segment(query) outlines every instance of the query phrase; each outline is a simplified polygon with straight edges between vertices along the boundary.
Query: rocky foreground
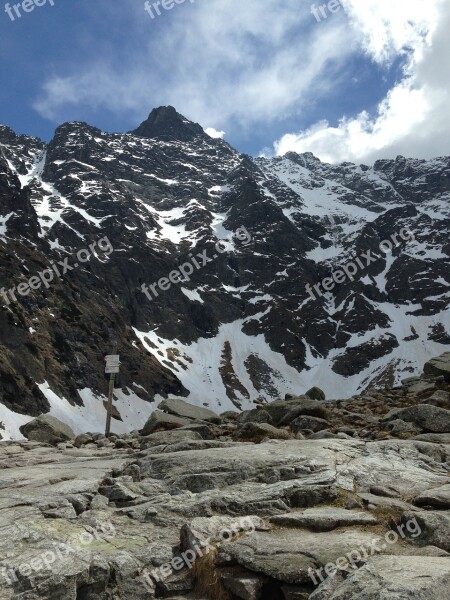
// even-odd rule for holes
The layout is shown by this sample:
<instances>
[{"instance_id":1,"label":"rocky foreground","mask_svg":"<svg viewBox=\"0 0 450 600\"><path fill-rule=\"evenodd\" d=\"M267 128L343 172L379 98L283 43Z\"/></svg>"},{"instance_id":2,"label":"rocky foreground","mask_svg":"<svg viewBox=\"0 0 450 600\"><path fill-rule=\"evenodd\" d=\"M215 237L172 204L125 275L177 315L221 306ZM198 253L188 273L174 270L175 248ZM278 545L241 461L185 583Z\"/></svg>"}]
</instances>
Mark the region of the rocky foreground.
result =
<instances>
[{"instance_id":1,"label":"rocky foreground","mask_svg":"<svg viewBox=\"0 0 450 600\"><path fill-rule=\"evenodd\" d=\"M107 439L100 433L85 433L73 439L69 427L45 415L21 429L29 441L0 443L0 599L99 600L149 600L155 598L233 600L448 600L450 585L450 352L426 364L424 376L405 380L402 386L366 396L327 402L317 387L303 396L290 396L251 411L219 415L176 399L164 401L141 430Z\"/></svg>"}]
</instances>

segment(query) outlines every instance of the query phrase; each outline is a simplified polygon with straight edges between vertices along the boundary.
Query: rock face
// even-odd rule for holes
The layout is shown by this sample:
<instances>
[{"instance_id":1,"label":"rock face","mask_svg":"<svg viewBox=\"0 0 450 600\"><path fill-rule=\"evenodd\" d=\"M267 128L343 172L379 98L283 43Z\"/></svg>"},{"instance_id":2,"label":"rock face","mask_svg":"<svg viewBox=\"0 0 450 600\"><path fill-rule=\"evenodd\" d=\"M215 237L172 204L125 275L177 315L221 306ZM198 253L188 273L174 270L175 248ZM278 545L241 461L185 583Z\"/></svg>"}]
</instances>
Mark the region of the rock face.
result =
<instances>
[{"instance_id":1,"label":"rock face","mask_svg":"<svg viewBox=\"0 0 450 600\"><path fill-rule=\"evenodd\" d=\"M58 444L60 442L67 441L74 438L75 434L69 426L54 417L47 415L41 415L20 428L21 433L28 439L39 442L48 443L54 445Z\"/></svg>"},{"instance_id":2,"label":"rock face","mask_svg":"<svg viewBox=\"0 0 450 600\"><path fill-rule=\"evenodd\" d=\"M424 361L449 349L448 294L450 211L448 200L449 157L426 161L402 158L377 161L374 166L323 163L309 153L254 159L211 137L171 107L159 107L132 132L109 134L80 121L60 125L49 143L16 133L0 125L0 271L6 296L0 295L0 403L15 414L2 409L2 439L20 439L19 426L58 403L74 419L84 413L75 434L99 430L106 417L102 404L107 392L103 357L116 346L122 360L116 420L120 433L142 427L154 407L155 398L181 397L217 413L254 407L288 395L309 393L323 403L323 393L334 399L398 383L406 376L420 373ZM345 277L325 295L321 283L342 266L370 252L377 259L352 277ZM8 295L37 274L69 258L69 271L46 286L24 288L27 295ZM380 243L398 236L389 257L380 248ZM449 372L443 360L429 367L431 375ZM180 266L186 265L190 275L178 276ZM421 382L424 400L430 384Z\"/></svg>"}]
</instances>

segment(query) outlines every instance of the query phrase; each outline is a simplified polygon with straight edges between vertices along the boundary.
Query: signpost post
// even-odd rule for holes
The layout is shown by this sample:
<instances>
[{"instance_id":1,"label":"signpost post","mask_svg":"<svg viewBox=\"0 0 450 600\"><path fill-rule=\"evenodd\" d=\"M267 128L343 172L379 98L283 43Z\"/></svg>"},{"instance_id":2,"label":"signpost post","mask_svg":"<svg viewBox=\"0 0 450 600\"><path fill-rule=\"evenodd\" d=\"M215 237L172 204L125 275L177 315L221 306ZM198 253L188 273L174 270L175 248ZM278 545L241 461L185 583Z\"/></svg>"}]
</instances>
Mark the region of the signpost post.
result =
<instances>
[{"instance_id":1,"label":"signpost post","mask_svg":"<svg viewBox=\"0 0 450 600\"><path fill-rule=\"evenodd\" d=\"M110 374L109 385L107 412L105 434L106 438L110 436L111 421L112 409L113 395L114 391L115 375L120 372L120 355L107 355L105 358L106 363L105 370L105 374Z\"/></svg>"}]
</instances>

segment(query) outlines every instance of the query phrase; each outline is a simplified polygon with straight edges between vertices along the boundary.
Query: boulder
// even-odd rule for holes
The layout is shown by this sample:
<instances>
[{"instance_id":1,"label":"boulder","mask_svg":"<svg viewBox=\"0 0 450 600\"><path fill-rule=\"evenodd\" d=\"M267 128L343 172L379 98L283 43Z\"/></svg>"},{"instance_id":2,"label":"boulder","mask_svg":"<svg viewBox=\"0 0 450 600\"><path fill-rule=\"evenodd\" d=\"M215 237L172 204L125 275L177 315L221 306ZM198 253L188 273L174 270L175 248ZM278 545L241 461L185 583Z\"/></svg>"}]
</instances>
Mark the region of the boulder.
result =
<instances>
[{"instance_id":1,"label":"boulder","mask_svg":"<svg viewBox=\"0 0 450 600\"><path fill-rule=\"evenodd\" d=\"M446 551L450 552L450 513L447 511L425 511L417 512L407 511L402 514L401 523L416 522L418 525L412 534L414 537L418 530L419 535L414 538L415 543L421 546L427 546L431 545Z\"/></svg>"},{"instance_id":2,"label":"boulder","mask_svg":"<svg viewBox=\"0 0 450 600\"><path fill-rule=\"evenodd\" d=\"M149 418L141 432L144 437L154 432L159 429L168 430L181 427L185 425L189 425L192 421L189 419L158 411L154 411Z\"/></svg>"},{"instance_id":3,"label":"boulder","mask_svg":"<svg viewBox=\"0 0 450 600\"><path fill-rule=\"evenodd\" d=\"M383 417L382 421L387 422L395 420L400 420L414 424L421 428L424 432L435 433L450 433L450 411L430 405L421 404L416 406L412 406L402 409L395 409L391 411Z\"/></svg>"},{"instance_id":4,"label":"boulder","mask_svg":"<svg viewBox=\"0 0 450 600\"><path fill-rule=\"evenodd\" d=\"M158 409L170 414L185 418L196 420L201 420L214 423L221 423L222 419L219 415L212 411L203 407L193 405L183 400L173 398L165 400L158 405Z\"/></svg>"},{"instance_id":5,"label":"boulder","mask_svg":"<svg viewBox=\"0 0 450 600\"><path fill-rule=\"evenodd\" d=\"M265 405L264 410L268 412L274 425L288 425L299 416L311 416L321 418L327 418L328 412L323 403L306 397L295 397L288 400L281 400Z\"/></svg>"},{"instance_id":6,"label":"boulder","mask_svg":"<svg viewBox=\"0 0 450 600\"><path fill-rule=\"evenodd\" d=\"M267 423L256 423L251 422L243 424L238 430L237 434L239 438L248 439L261 439L265 438L280 439L288 440L291 436L288 431L274 427Z\"/></svg>"},{"instance_id":7,"label":"boulder","mask_svg":"<svg viewBox=\"0 0 450 600\"><path fill-rule=\"evenodd\" d=\"M424 372L426 375L439 376L444 376L446 381L450 381L450 352L446 352L438 357L433 358L424 365Z\"/></svg>"},{"instance_id":8,"label":"boulder","mask_svg":"<svg viewBox=\"0 0 450 600\"><path fill-rule=\"evenodd\" d=\"M423 404L430 404L448 410L450 409L450 393L442 390L437 390L433 395L426 399L421 402Z\"/></svg>"},{"instance_id":9,"label":"boulder","mask_svg":"<svg viewBox=\"0 0 450 600\"><path fill-rule=\"evenodd\" d=\"M355 571L345 580L330 588L333 579L324 581L310 597L310 600L360 600L364 599L381 600L448 600L448 592L450 584L450 561L446 558L419 556L373 556L368 559L367 564Z\"/></svg>"},{"instance_id":10,"label":"boulder","mask_svg":"<svg viewBox=\"0 0 450 600\"><path fill-rule=\"evenodd\" d=\"M94 441L93 437L87 434L81 434L77 436L76 437L73 443L76 448L80 448L82 446L86 444L91 443Z\"/></svg>"},{"instance_id":11,"label":"boulder","mask_svg":"<svg viewBox=\"0 0 450 600\"><path fill-rule=\"evenodd\" d=\"M305 395L310 398L316 400L320 401L324 401L326 399L326 395L325 394L320 388L316 387L312 387L311 389L307 391Z\"/></svg>"},{"instance_id":12,"label":"boulder","mask_svg":"<svg viewBox=\"0 0 450 600\"><path fill-rule=\"evenodd\" d=\"M29 440L50 444L55 446L59 443L67 441L76 437L73 431L69 426L53 416L47 414L43 414L24 425L20 427L20 432Z\"/></svg>"},{"instance_id":13,"label":"boulder","mask_svg":"<svg viewBox=\"0 0 450 600\"><path fill-rule=\"evenodd\" d=\"M269 413L265 410L261 408L257 408L249 411L245 411L240 414L237 420L239 424L250 423L248 422L257 423L267 423L272 424L272 419Z\"/></svg>"},{"instance_id":14,"label":"boulder","mask_svg":"<svg viewBox=\"0 0 450 600\"><path fill-rule=\"evenodd\" d=\"M435 488L423 492L415 498L414 503L417 506L433 507L433 508L450 510L450 483L445 485Z\"/></svg>"},{"instance_id":15,"label":"boulder","mask_svg":"<svg viewBox=\"0 0 450 600\"><path fill-rule=\"evenodd\" d=\"M291 427L294 432L300 432L306 430L310 430L315 433L329 428L329 424L326 420L316 417L306 416L302 416L297 418L291 423Z\"/></svg>"},{"instance_id":16,"label":"boulder","mask_svg":"<svg viewBox=\"0 0 450 600\"><path fill-rule=\"evenodd\" d=\"M141 439L141 450L162 445L168 445L178 443L187 440L201 440L202 438L198 432L187 430L181 429L174 429L170 431L162 431L153 433L146 436Z\"/></svg>"}]
</instances>

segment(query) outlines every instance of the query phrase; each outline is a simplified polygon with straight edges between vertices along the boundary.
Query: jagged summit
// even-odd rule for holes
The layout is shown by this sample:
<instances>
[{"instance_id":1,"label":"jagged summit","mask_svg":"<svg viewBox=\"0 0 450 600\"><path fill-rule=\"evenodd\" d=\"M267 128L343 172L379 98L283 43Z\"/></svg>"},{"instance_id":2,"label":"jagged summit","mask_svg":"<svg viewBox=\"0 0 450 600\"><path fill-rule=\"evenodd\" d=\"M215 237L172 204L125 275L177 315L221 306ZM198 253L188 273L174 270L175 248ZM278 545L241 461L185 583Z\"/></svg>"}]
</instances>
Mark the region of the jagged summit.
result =
<instances>
[{"instance_id":1,"label":"jagged summit","mask_svg":"<svg viewBox=\"0 0 450 600\"><path fill-rule=\"evenodd\" d=\"M147 119L137 128L130 133L141 137L154 138L167 141L180 140L178 141L188 142L199 136L207 137L207 135L199 124L190 121L176 111L175 107L169 106L162 106L151 111Z\"/></svg>"}]
</instances>

